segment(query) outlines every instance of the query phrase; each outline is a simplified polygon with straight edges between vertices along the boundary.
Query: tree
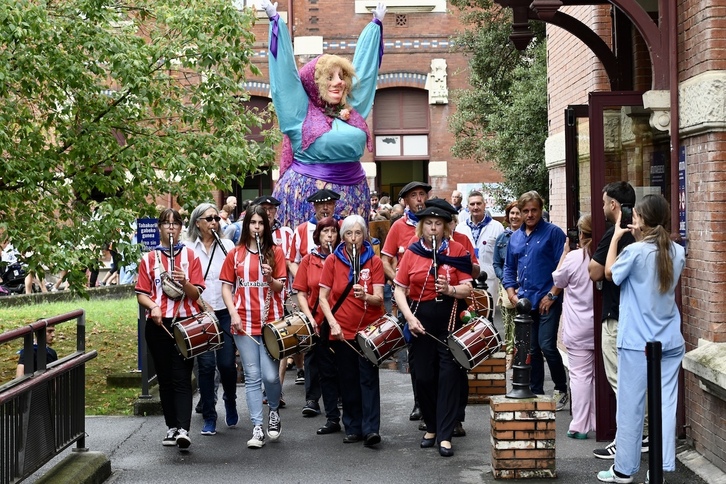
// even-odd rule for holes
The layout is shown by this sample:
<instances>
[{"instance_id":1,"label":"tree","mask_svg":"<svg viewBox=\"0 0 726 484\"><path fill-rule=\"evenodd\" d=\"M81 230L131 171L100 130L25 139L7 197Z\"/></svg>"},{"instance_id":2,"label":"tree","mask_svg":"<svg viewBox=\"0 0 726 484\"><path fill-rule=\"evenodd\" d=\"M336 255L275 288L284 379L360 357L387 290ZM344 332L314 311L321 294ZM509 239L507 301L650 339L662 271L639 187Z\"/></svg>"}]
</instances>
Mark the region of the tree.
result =
<instances>
[{"instance_id":1,"label":"tree","mask_svg":"<svg viewBox=\"0 0 726 484\"><path fill-rule=\"evenodd\" d=\"M547 136L546 48L543 23L531 23L535 36L529 47L523 52L517 51L509 39L512 19L510 10L493 5L490 0L452 0L452 4L463 10L462 21L468 28L456 36L455 43L464 52L470 55L469 66L469 83L472 89L456 91L454 95L458 109L450 119L450 128L455 135L456 140L452 150L455 156L493 163L503 175L504 183L499 198L510 198L533 189L548 198L548 176L544 156L544 144Z\"/></svg>"},{"instance_id":2,"label":"tree","mask_svg":"<svg viewBox=\"0 0 726 484\"><path fill-rule=\"evenodd\" d=\"M253 112L244 106L249 94L242 88L248 72L260 74L252 63L254 11L237 11L228 0L136 0L133 4L122 0L17 0L0 4L2 22L0 56L0 239L10 240L34 272L44 266L53 273L67 268L72 286L81 291L85 281L85 268L97 264L104 243L114 242L126 261L138 261L139 251L128 242L131 223L139 216L156 216L155 198L168 193L188 209L210 198L212 188L231 190L231 185L272 162L279 132L266 132L265 141L259 143L248 140L252 126L262 128L271 116L269 112Z\"/></svg>"}]
</instances>

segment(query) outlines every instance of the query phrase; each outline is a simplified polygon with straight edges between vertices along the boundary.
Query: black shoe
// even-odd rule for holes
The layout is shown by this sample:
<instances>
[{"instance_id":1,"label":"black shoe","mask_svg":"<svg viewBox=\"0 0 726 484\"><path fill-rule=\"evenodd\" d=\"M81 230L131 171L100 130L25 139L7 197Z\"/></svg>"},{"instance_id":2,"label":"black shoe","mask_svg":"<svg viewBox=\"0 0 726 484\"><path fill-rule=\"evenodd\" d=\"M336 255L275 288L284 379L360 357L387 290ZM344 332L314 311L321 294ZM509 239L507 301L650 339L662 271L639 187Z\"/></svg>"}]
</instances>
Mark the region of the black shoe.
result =
<instances>
[{"instance_id":1,"label":"black shoe","mask_svg":"<svg viewBox=\"0 0 726 484\"><path fill-rule=\"evenodd\" d=\"M434 447L436 439L435 435L434 437L430 438L427 438L423 437L421 441L420 446L422 448L430 448Z\"/></svg>"},{"instance_id":2,"label":"black shoe","mask_svg":"<svg viewBox=\"0 0 726 484\"><path fill-rule=\"evenodd\" d=\"M361 440L361 436L356 434L347 434L343 440L344 443L355 443L360 441Z\"/></svg>"},{"instance_id":3,"label":"black shoe","mask_svg":"<svg viewBox=\"0 0 726 484\"><path fill-rule=\"evenodd\" d=\"M458 422L453 431L453 437L462 437L466 436L466 432L461 422Z\"/></svg>"},{"instance_id":4,"label":"black shoe","mask_svg":"<svg viewBox=\"0 0 726 484\"><path fill-rule=\"evenodd\" d=\"M195 407L195 413L199 413L198 414L202 413L202 404L201 399Z\"/></svg>"},{"instance_id":5,"label":"black shoe","mask_svg":"<svg viewBox=\"0 0 726 484\"><path fill-rule=\"evenodd\" d=\"M422 416L421 411L418 405L415 405L413 409L409 416L410 421L421 420Z\"/></svg>"},{"instance_id":6,"label":"black shoe","mask_svg":"<svg viewBox=\"0 0 726 484\"><path fill-rule=\"evenodd\" d=\"M447 448L440 445L439 446L439 452L442 457L450 457L454 455L454 453L453 448Z\"/></svg>"},{"instance_id":7,"label":"black shoe","mask_svg":"<svg viewBox=\"0 0 726 484\"><path fill-rule=\"evenodd\" d=\"M375 432L374 432L366 434L364 440L364 446L369 447L379 444L381 442L381 438L379 434Z\"/></svg>"},{"instance_id":8,"label":"black shoe","mask_svg":"<svg viewBox=\"0 0 726 484\"><path fill-rule=\"evenodd\" d=\"M326 435L342 431L339 423L335 421L328 420L325 425L318 429L317 432L318 435Z\"/></svg>"},{"instance_id":9,"label":"black shoe","mask_svg":"<svg viewBox=\"0 0 726 484\"><path fill-rule=\"evenodd\" d=\"M423 431L427 431L427 427L426 424L423 420L419 422L418 429L418 430Z\"/></svg>"},{"instance_id":10,"label":"black shoe","mask_svg":"<svg viewBox=\"0 0 726 484\"><path fill-rule=\"evenodd\" d=\"M312 400L308 400L305 405L302 409L302 415L305 417L314 417L320 414L320 409L319 405L316 401Z\"/></svg>"}]
</instances>

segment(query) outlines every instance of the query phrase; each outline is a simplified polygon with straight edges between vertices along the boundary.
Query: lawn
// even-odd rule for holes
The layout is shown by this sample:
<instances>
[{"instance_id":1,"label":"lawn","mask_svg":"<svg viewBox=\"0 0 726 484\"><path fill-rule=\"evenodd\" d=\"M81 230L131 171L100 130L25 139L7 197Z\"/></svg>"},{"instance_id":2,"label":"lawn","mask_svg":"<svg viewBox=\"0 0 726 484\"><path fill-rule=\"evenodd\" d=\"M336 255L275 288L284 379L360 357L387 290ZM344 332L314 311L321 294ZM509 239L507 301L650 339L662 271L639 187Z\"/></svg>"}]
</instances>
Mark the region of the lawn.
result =
<instances>
[{"instance_id":1,"label":"lawn","mask_svg":"<svg viewBox=\"0 0 726 484\"><path fill-rule=\"evenodd\" d=\"M86 415L129 415L133 413L133 403L140 393L140 388L129 389L108 387L106 383L106 375L131 371L137 369L137 305L135 297L121 300L82 300L70 302L52 303L15 307L0 308L0 333L22 326L35 321L63 314L78 309L84 309L86 313L86 351L97 350L98 356L86 363ZM14 379L18 359L17 352L23 345L22 338L0 346L0 385ZM52 346L61 358L76 351L76 321L72 320L56 326L56 339Z\"/></svg>"}]
</instances>

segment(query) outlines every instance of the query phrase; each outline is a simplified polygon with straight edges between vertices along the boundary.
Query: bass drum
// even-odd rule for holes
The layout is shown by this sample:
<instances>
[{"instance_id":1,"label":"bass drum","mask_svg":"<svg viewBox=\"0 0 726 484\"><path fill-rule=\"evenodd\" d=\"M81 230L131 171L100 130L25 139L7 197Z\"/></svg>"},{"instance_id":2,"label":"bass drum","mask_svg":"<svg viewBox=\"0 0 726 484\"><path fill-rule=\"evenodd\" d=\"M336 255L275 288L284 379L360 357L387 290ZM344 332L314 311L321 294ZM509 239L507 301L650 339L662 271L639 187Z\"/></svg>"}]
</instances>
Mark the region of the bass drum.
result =
<instances>
[{"instance_id":1,"label":"bass drum","mask_svg":"<svg viewBox=\"0 0 726 484\"><path fill-rule=\"evenodd\" d=\"M501 344L501 339L499 333L491 322L485 318L479 317L473 319L468 323L449 335L447 339L447 344L453 356L462 367L467 370L471 370L500 350Z\"/></svg>"},{"instance_id":2,"label":"bass drum","mask_svg":"<svg viewBox=\"0 0 726 484\"><path fill-rule=\"evenodd\" d=\"M362 330L358 331L356 338L358 344L364 354L374 365L378 366L388 358L406 346L403 330L397 319L390 315L386 314Z\"/></svg>"},{"instance_id":3,"label":"bass drum","mask_svg":"<svg viewBox=\"0 0 726 484\"><path fill-rule=\"evenodd\" d=\"M278 360L302 352L309 350L314 344L313 336L315 335L315 330L314 326L302 312L296 312L280 320L263 325L262 332L264 344L267 351L271 358Z\"/></svg>"}]
</instances>

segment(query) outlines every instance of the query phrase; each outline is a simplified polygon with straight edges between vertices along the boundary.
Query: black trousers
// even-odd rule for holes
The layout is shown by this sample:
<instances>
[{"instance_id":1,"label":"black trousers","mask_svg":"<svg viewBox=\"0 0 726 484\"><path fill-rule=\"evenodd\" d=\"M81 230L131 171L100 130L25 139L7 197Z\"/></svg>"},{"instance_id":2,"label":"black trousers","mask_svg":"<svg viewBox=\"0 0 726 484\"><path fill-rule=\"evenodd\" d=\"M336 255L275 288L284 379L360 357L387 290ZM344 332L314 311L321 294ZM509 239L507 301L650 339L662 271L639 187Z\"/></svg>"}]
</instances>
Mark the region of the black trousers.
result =
<instances>
[{"instance_id":1,"label":"black trousers","mask_svg":"<svg viewBox=\"0 0 726 484\"><path fill-rule=\"evenodd\" d=\"M190 429L192 409L192 380L193 359L185 360L178 350L174 340L164 329L156 325L151 319L147 319L145 330L146 341L156 370L159 387L160 398L166 424L170 428L182 428L186 430ZM171 327L171 319L165 317L162 321L164 326L173 334Z\"/></svg>"},{"instance_id":2,"label":"black trousers","mask_svg":"<svg viewBox=\"0 0 726 484\"><path fill-rule=\"evenodd\" d=\"M442 302L422 301L415 313L429 335L419 335L412 340L410 351L414 353L413 366L415 371L417 396L428 433L436 433L438 442L451 440L453 430L459 418L461 395L462 373L465 373L444 343L449 334L448 326L455 300L446 296Z\"/></svg>"},{"instance_id":3,"label":"black trousers","mask_svg":"<svg viewBox=\"0 0 726 484\"><path fill-rule=\"evenodd\" d=\"M305 375L305 386L306 400L318 401L322 397L325 413L328 420L339 422L340 418L340 410L337 404L340 393L337 367L335 361L335 356L332 351L329 340L314 336L315 343L309 351L304 355Z\"/></svg>"},{"instance_id":4,"label":"black trousers","mask_svg":"<svg viewBox=\"0 0 726 484\"><path fill-rule=\"evenodd\" d=\"M343 412L342 419L346 434L365 435L373 432L378 433L380 426L380 397L379 368L358 353L348 344L339 340L331 341L339 374L340 387L343 404ZM356 347L357 343L353 340L347 342Z\"/></svg>"}]
</instances>

